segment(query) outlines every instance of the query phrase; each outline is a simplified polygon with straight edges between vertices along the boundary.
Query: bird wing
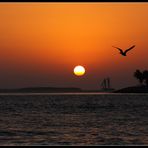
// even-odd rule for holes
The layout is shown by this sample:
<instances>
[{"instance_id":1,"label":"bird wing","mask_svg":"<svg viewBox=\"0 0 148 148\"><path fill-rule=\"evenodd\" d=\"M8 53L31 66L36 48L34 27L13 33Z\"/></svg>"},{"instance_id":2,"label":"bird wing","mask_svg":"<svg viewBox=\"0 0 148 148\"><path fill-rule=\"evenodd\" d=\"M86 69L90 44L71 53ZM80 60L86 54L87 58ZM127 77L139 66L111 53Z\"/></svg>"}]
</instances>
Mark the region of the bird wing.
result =
<instances>
[{"instance_id":1,"label":"bird wing","mask_svg":"<svg viewBox=\"0 0 148 148\"><path fill-rule=\"evenodd\" d=\"M111 46L115 48L116 48L122 52L123 52L122 49L114 46Z\"/></svg>"},{"instance_id":2,"label":"bird wing","mask_svg":"<svg viewBox=\"0 0 148 148\"><path fill-rule=\"evenodd\" d=\"M126 50L125 49L125 53L129 51L130 50L136 46L134 44L133 46L129 48Z\"/></svg>"}]
</instances>

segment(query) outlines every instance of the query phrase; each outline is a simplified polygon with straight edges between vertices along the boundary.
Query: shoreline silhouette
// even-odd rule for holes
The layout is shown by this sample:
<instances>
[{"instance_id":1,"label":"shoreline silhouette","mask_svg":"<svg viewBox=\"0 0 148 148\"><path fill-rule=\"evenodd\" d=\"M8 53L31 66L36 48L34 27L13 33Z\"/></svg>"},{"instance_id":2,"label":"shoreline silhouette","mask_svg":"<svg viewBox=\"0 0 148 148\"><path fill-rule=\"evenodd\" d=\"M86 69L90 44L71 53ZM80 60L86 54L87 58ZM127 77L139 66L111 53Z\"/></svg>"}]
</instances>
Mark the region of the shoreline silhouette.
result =
<instances>
[{"instance_id":1,"label":"shoreline silhouette","mask_svg":"<svg viewBox=\"0 0 148 148\"><path fill-rule=\"evenodd\" d=\"M89 93L89 92L92 93L100 93L98 92L103 93L101 92L106 93L104 92L109 93L148 93L148 87L143 85L144 86L130 86L119 89L106 89L90 90L85 90L80 88L68 87L40 87L25 88L15 89L0 89L0 93L67 93L65 92L70 93L86 93L84 92Z\"/></svg>"},{"instance_id":2,"label":"shoreline silhouette","mask_svg":"<svg viewBox=\"0 0 148 148\"><path fill-rule=\"evenodd\" d=\"M112 91L115 93L148 93L148 87L146 86L129 86L131 87L126 87L118 90Z\"/></svg>"},{"instance_id":3,"label":"shoreline silhouette","mask_svg":"<svg viewBox=\"0 0 148 148\"><path fill-rule=\"evenodd\" d=\"M23 88L9 89L0 89L0 93L56 93L60 92L58 93L65 92L79 92L83 91L79 88L71 87L26 87L28 88Z\"/></svg>"}]
</instances>

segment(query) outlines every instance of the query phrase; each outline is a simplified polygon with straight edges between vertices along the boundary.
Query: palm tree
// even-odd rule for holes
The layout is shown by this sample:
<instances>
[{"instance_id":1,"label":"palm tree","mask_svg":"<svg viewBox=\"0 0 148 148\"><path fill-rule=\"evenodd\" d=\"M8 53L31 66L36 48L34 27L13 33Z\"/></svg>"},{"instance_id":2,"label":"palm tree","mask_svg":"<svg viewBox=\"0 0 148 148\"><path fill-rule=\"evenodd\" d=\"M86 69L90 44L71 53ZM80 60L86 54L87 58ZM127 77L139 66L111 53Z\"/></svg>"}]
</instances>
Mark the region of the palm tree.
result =
<instances>
[{"instance_id":1,"label":"palm tree","mask_svg":"<svg viewBox=\"0 0 148 148\"><path fill-rule=\"evenodd\" d=\"M146 71L143 71L143 77L145 80L146 86L148 86L148 70L144 70Z\"/></svg>"},{"instance_id":2,"label":"palm tree","mask_svg":"<svg viewBox=\"0 0 148 148\"><path fill-rule=\"evenodd\" d=\"M138 79L141 85L142 85L144 80L143 73L139 70L137 69L134 73L134 77Z\"/></svg>"}]
</instances>

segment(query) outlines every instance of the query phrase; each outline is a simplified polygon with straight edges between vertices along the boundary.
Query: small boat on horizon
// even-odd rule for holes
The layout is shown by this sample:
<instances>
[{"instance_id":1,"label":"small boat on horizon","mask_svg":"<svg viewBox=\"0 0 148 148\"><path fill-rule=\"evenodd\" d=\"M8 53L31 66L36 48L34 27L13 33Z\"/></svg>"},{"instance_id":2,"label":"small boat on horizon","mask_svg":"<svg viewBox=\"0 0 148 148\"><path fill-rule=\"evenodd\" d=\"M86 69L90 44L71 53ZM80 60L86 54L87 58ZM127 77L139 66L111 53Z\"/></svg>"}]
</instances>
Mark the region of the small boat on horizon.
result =
<instances>
[{"instance_id":1,"label":"small boat on horizon","mask_svg":"<svg viewBox=\"0 0 148 148\"><path fill-rule=\"evenodd\" d=\"M104 78L103 81L102 80L100 87L101 85L101 90L106 91L113 91L114 89L115 88L111 88L110 82L110 78L108 77L109 78Z\"/></svg>"}]
</instances>

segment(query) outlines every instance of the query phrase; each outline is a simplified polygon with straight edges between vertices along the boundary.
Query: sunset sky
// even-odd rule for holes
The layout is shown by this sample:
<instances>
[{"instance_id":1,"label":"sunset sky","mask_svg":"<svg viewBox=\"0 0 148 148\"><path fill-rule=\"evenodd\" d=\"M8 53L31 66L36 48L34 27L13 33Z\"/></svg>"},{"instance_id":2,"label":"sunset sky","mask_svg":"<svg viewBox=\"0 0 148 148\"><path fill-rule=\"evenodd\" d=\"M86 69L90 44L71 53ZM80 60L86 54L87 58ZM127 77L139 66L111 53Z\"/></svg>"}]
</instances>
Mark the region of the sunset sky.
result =
<instances>
[{"instance_id":1,"label":"sunset sky","mask_svg":"<svg viewBox=\"0 0 148 148\"><path fill-rule=\"evenodd\" d=\"M78 87L84 89L100 89L100 84L103 79L107 77L111 77L111 86L115 88L121 88L138 84L138 82L133 76L134 71L137 69L143 70L148 69L148 3L144 2L126 3L109 2L79 3L73 2L53 3L49 2L45 3L38 2L34 3L14 3L1 3L0 4L0 88L15 88L36 86L63 87ZM73 74L73 70L76 65L81 65L85 67L85 74L79 77ZM125 49L130 47L133 45L137 46L127 53L127 58L120 55L118 50L111 46L116 46Z\"/></svg>"}]
</instances>

